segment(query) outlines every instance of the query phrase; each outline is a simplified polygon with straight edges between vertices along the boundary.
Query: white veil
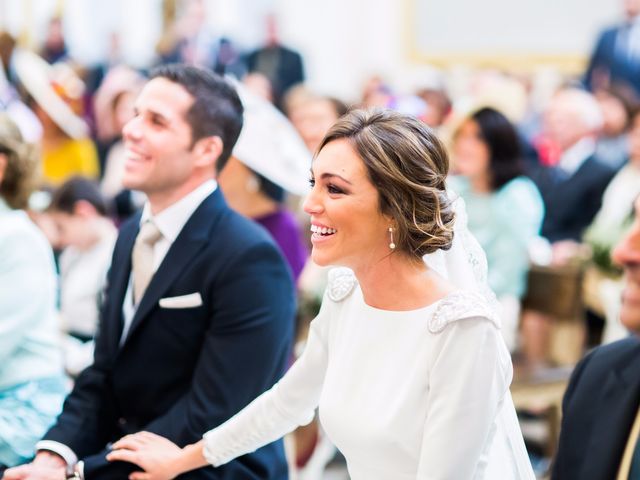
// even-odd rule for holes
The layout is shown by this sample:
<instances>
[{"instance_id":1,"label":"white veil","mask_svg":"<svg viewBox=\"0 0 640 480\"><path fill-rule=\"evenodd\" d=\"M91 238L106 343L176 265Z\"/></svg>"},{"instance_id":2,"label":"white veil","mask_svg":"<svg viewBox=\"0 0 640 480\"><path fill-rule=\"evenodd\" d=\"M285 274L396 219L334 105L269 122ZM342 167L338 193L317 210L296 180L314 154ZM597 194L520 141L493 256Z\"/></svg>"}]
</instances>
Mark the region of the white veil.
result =
<instances>
[{"instance_id":1,"label":"white veil","mask_svg":"<svg viewBox=\"0 0 640 480\"><path fill-rule=\"evenodd\" d=\"M469 230L467 225L468 219L464 200L451 190L447 193L454 203L455 218L453 243L449 250L440 250L424 256L424 260L428 267L432 269L462 290L478 293L485 297L500 318L501 307L495 295L488 285L488 267L485 253L476 239Z\"/></svg>"}]
</instances>

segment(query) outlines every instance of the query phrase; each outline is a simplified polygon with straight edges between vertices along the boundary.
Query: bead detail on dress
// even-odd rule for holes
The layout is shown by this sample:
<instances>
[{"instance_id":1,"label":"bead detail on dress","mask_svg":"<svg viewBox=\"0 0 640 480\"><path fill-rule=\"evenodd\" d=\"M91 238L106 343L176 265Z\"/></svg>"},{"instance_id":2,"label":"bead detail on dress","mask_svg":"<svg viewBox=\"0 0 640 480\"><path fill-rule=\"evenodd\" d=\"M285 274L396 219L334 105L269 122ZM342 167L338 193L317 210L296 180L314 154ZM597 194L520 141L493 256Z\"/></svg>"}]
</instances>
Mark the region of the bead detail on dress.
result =
<instances>
[{"instance_id":1,"label":"bead detail on dress","mask_svg":"<svg viewBox=\"0 0 640 480\"><path fill-rule=\"evenodd\" d=\"M357 281L353 271L344 267L339 267L331 270L328 275L328 282L327 293L329 298L335 302L340 302L350 295L356 285Z\"/></svg>"},{"instance_id":2,"label":"bead detail on dress","mask_svg":"<svg viewBox=\"0 0 640 480\"><path fill-rule=\"evenodd\" d=\"M490 306L485 297L478 293L459 291L449 295L441 301L432 317L428 322L428 328L431 333L440 333L451 323L455 321L475 317L484 317L493 323L498 328L500 328L500 320L497 313Z\"/></svg>"}]
</instances>

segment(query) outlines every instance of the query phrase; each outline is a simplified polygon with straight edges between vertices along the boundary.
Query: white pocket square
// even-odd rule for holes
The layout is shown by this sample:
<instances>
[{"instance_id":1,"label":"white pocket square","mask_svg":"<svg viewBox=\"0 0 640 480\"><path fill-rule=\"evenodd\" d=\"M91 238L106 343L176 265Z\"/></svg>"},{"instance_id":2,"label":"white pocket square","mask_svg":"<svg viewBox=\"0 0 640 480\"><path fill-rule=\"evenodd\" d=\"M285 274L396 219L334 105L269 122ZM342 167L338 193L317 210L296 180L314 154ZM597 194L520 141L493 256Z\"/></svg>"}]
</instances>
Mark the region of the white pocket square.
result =
<instances>
[{"instance_id":1,"label":"white pocket square","mask_svg":"<svg viewBox=\"0 0 640 480\"><path fill-rule=\"evenodd\" d=\"M200 293L197 292L189 294L180 296L163 298L159 300L160 307L169 309L190 308L201 306L203 303Z\"/></svg>"}]
</instances>

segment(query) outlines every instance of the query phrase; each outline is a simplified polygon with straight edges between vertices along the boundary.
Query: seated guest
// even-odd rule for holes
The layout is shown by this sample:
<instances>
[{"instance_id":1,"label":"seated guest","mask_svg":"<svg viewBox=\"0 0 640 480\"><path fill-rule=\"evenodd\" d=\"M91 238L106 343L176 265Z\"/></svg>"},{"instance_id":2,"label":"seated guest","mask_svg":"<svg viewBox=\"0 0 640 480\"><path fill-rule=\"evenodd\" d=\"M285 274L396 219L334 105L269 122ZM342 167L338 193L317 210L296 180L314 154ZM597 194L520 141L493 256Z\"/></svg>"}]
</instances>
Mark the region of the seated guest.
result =
<instances>
[{"instance_id":1,"label":"seated guest","mask_svg":"<svg viewBox=\"0 0 640 480\"><path fill-rule=\"evenodd\" d=\"M546 147L545 164L531 170L530 174L542 194L545 210L541 234L551 245L547 252L540 256L549 267L532 278L531 291L540 291L541 285L546 285L559 275L573 292L565 295L565 304L572 308L560 308L554 298L531 301L527 301L528 308L522 318L523 348L527 361L534 365L545 365L549 360L553 317L561 316L577 318L580 301L580 275L566 272L567 265L580 263L586 255L579 242L601 206L604 191L616 171L599 160L596 154L596 139L603 126L602 112L595 98L587 92L576 88L563 88L552 97L544 112L542 137L538 140L538 148ZM564 363L574 363L580 355L583 345L584 329L580 322L574 322L569 328L575 328L570 337L574 342L563 345L566 358L559 360Z\"/></svg>"},{"instance_id":2,"label":"seated guest","mask_svg":"<svg viewBox=\"0 0 640 480\"><path fill-rule=\"evenodd\" d=\"M44 180L49 185L58 186L71 176L80 175L90 178L97 178L100 172L97 151L89 135L88 126L80 115L82 108L82 94L84 90L84 83L73 71L69 65L59 64L53 67L32 52L22 52L16 59L15 68L20 82L27 94L27 103L33 110L43 127L42 149L42 165Z\"/></svg>"},{"instance_id":3,"label":"seated guest","mask_svg":"<svg viewBox=\"0 0 640 480\"><path fill-rule=\"evenodd\" d=\"M54 421L60 411L67 390L58 343L58 332L55 306L56 286L53 254L44 236L30 220L22 209L26 207L28 198L35 183L39 157L31 146L24 143L17 127L6 114L0 114L0 349L0 470L19 464L34 456L34 445Z\"/></svg>"},{"instance_id":4,"label":"seated guest","mask_svg":"<svg viewBox=\"0 0 640 480\"><path fill-rule=\"evenodd\" d=\"M132 69L123 65L119 65L109 70L94 97L94 112L96 128L97 142L101 153L102 169L103 174L100 183L100 189L107 199L114 203L116 219L124 220L138 210L144 202L144 194L124 189L123 180L125 164L125 150L122 135L122 130L127 121L134 116L134 101L144 81L143 77Z\"/></svg>"},{"instance_id":5,"label":"seated guest","mask_svg":"<svg viewBox=\"0 0 640 480\"><path fill-rule=\"evenodd\" d=\"M348 109L347 105L335 98L319 96L308 91L308 96L295 102L292 101L288 103L287 114L291 122L302 138L311 153L315 153L324 136L329 129L340 117L346 113ZM293 95L297 92L293 89L288 99L294 99Z\"/></svg>"},{"instance_id":6,"label":"seated guest","mask_svg":"<svg viewBox=\"0 0 640 480\"><path fill-rule=\"evenodd\" d=\"M224 422L280 377L289 354L294 311L294 286L284 260L266 232L228 208L215 179L224 167L242 127L242 104L231 84L207 70L175 64L156 69L136 100L137 114L126 125L123 132L127 153L123 186L146 193L148 201L142 211L121 226L108 276L104 304L101 310L93 364L79 375L58 419L39 444L34 462L7 470L4 480L57 479L68 475L89 480L127 479L136 468L130 464L105 460L111 444L124 434L149 429L183 445L195 442L206 428ZM190 479L278 480L286 477L286 462L281 442L274 442L221 468L203 468L189 474Z\"/></svg>"},{"instance_id":7,"label":"seated guest","mask_svg":"<svg viewBox=\"0 0 640 480\"><path fill-rule=\"evenodd\" d=\"M617 319L618 301L623 284L619 267L611 263L611 252L629 228L633 218L633 204L640 191L640 109L632 115L631 129L629 133L629 152L628 161L611 181L604 193L602 206L592 223L585 233L584 241L589 245L592 252L592 266L586 271L585 288L585 303L595 314L606 319L602 341L606 342L620 338L627 333Z\"/></svg>"},{"instance_id":8,"label":"seated guest","mask_svg":"<svg viewBox=\"0 0 640 480\"><path fill-rule=\"evenodd\" d=\"M632 218L633 202L640 193L640 108L632 115L631 128L629 135L629 153L627 162L611 181L604 193L602 206L585 234L585 239L594 249L596 254L604 256L603 261L609 264L611 259L610 254L614 247L622 237Z\"/></svg>"},{"instance_id":9,"label":"seated guest","mask_svg":"<svg viewBox=\"0 0 640 480\"><path fill-rule=\"evenodd\" d=\"M307 151L303 142L287 119L269 103L241 86L237 86L245 111L243 128L229 160L219 177L220 186L231 208L261 225L270 233L280 248L297 280L306 262L308 254L301 229L294 215L285 205L287 194L304 195L309 189L308 179L311 156Z\"/></svg>"},{"instance_id":10,"label":"seated guest","mask_svg":"<svg viewBox=\"0 0 640 480\"><path fill-rule=\"evenodd\" d=\"M483 108L470 115L454 133L453 156L455 171L460 175L450 178L450 185L464 198L468 211L468 227L476 237L487 254L489 284L503 306L503 334L510 351L515 348L521 299L526 289L526 278L529 267L528 246L539 233L544 211L541 197L534 183L524 176L518 135L514 127L503 114L492 108Z\"/></svg>"},{"instance_id":11,"label":"seated guest","mask_svg":"<svg viewBox=\"0 0 640 480\"><path fill-rule=\"evenodd\" d=\"M558 165L541 167L531 174L541 193L545 206L545 216L542 227L542 235L552 243L564 240L579 241L586 227L590 224L601 205L603 192L616 171L600 161L595 155L595 138L602 126L602 115L599 106L593 96L586 92L575 88L564 88L554 95L546 109L543 121L543 133L547 141L551 142L561 151Z\"/></svg>"},{"instance_id":12,"label":"seated guest","mask_svg":"<svg viewBox=\"0 0 640 480\"><path fill-rule=\"evenodd\" d=\"M63 328L68 334L64 344L65 366L68 373L76 376L93 361L93 339L97 326L102 294L117 234L117 230L107 215L107 205L96 183L81 177L74 177L63 184L54 194L48 212L57 227L60 246L64 248L59 258L60 280L60 310Z\"/></svg>"},{"instance_id":13,"label":"seated guest","mask_svg":"<svg viewBox=\"0 0 640 480\"><path fill-rule=\"evenodd\" d=\"M628 129L630 125L631 102L626 97L623 93L613 89L608 90L600 90L594 93L595 97L599 104L603 115L603 126L600 134L597 139L596 148L596 155L598 159L615 170L619 170L627 159L629 154L628 145Z\"/></svg>"},{"instance_id":14,"label":"seated guest","mask_svg":"<svg viewBox=\"0 0 640 480\"><path fill-rule=\"evenodd\" d=\"M552 476L553 480L623 480L640 478L640 444L638 440L640 429L640 370L638 366L640 358L640 249L640 200L635 201L635 221L630 231L614 250L613 259L625 269L625 284L619 320L634 334L627 338L595 349L576 366L563 400L563 417L558 450Z\"/></svg>"}]
</instances>

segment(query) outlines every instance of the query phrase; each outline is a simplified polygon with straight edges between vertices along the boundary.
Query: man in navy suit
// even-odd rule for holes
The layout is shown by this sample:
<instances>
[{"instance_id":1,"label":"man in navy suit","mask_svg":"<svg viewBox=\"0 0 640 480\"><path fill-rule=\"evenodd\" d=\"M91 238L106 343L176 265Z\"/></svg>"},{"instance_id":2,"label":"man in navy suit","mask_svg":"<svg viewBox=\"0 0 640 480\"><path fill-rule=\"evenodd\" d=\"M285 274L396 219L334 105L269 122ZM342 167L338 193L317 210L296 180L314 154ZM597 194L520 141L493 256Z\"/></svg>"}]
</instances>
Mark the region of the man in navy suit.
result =
<instances>
[{"instance_id":1,"label":"man in navy suit","mask_svg":"<svg viewBox=\"0 0 640 480\"><path fill-rule=\"evenodd\" d=\"M553 480L596 480L635 479L640 478L640 445L637 440L640 429L640 207L640 198L635 202L635 221L627 235L613 252L613 259L624 267L626 285L622 298L620 321L634 334L629 338L597 348L585 357L575 368L563 401L563 418L558 451L553 471Z\"/></svg>"},{"instance_id":2,"label":"man in navy suit","mask_svg":"<svg viewBox=\"0 0 640 480\"><path fill-rule=\"evenodd\" d=\"M550 101L544 113L544 134L561 152L558 164L553 166L541 166L531 171L531 176L541 193L545 206L545 215L541 234L557 247L562 248L562 241L579 242L585 229L589 225L600 208L604 191L614 174L614 170L599 160L596 155L596 138L602 126L603 119L599 105L590 93L576 88L566 88L557 92Z\"/></svg>"},{"instance_id":3,"label":"man in navy suit","mask_svg":"<svg viewBox=\"0 0 640 480\"><path fill-rule=\"evenodd\" d=\"M126 479L137 467L129 463L105 461L110 443L127 434L147 429L183 445L198 441L204 432L228 419L281 377L290 349L294 311L294 290L291 275L276 247L266 232L227 207L215 179L230 155L242 125L242 105L234 89L215 74L193 67L175 65L157 68L136 102L136 115L123 130L127 153L124 178L125 187L147 193L148 201L141 213L123 225L115 248L96 344L94 364L81 374L57 422L37 446L38 453L33 463L6 471L5 479L85 478L89 480ZM188 479L287 479L287 467L281 442L275 442L222 468L204 468L180 477Z\"/></svg>"},{"instance_id":4,"label":"man in navy suit","mask_svg":"<svg viewBox=\"0 0 640 480\"><path fill-rule=\"evenodd\" d=\"M584 79L586 86L591 90L615 88L640 98L640 0L623 0L626 20L623 24L604 30L599 37L591 57Z\"/></svg>"}]
</instances>

